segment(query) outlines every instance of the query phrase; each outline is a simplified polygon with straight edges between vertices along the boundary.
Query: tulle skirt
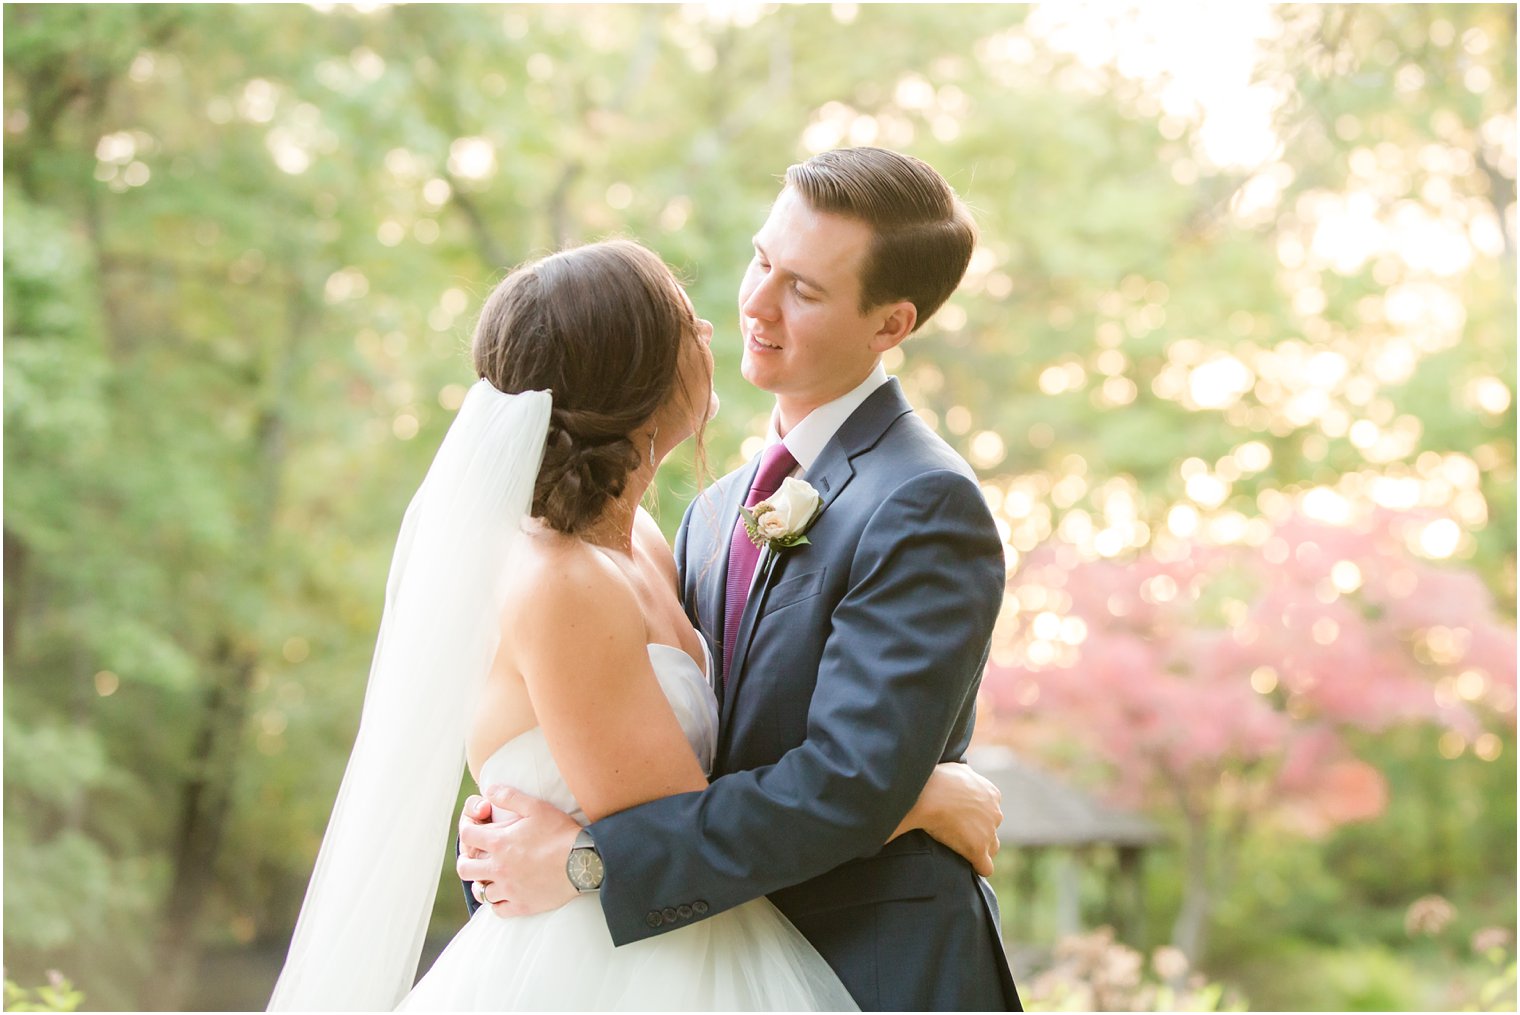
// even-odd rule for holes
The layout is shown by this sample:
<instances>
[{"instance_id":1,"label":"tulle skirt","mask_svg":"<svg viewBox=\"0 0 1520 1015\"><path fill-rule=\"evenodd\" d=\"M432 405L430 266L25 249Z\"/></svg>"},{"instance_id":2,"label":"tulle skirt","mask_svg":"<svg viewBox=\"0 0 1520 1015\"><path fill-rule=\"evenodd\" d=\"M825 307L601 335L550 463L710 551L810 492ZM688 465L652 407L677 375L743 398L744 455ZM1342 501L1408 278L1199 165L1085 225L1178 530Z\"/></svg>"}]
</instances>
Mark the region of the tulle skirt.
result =
<instances>
[{"instance_id":1,"label":"tulle skirt","mask_svg":"<svg viewBox=\"0 0 1520 1015\"><path fill-rule=\"evenodd\" d=\"M596 896L583 896L552 912L525 918L500 919L485 906L478 910L400 1005L401 1010L436 1011L509 1010L762 1011L859 1010L832 971L802 935L768 901L761 899L667 933L615 948Z\"/></svg>"}]
</instances>

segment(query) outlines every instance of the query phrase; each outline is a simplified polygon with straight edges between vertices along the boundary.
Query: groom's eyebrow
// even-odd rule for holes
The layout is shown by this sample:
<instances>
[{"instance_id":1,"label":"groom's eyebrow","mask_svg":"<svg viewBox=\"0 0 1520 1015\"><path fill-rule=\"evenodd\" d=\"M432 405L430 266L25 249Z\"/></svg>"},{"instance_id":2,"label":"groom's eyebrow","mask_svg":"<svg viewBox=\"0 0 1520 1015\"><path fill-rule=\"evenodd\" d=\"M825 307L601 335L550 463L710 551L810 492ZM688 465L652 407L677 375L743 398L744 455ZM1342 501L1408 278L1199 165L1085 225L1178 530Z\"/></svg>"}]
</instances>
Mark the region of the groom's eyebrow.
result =
<instances>
[{"instance_id":1,"label":"groom's eyebrow","mask_svg":"<svg viewBox=\"0 0 1520 1015\"><path fill-rule=\"evenodd\" d=\"M828 290L815 280L788 268L787 273L810 288L816 290L821 294L827 295ZM754 247L762 256L768 257L757 236L751 240Z\"/></svg>"}]
</instances>

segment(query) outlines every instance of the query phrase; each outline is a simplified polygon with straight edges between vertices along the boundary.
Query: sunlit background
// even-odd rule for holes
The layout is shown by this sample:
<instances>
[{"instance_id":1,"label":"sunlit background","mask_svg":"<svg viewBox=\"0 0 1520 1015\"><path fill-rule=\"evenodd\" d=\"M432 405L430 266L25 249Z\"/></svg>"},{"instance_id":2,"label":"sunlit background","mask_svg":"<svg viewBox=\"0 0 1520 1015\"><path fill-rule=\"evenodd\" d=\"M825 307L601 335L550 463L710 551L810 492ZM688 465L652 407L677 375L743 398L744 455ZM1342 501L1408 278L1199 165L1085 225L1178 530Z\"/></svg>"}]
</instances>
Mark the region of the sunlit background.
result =
<instances>
[{"instance_id":1,"label":"sunlit background","mask_svg":"<svg viewBox=\"0 0 1520 1015\"><path fill-rule=\"evenodd\" d=\"M923 417L975 466L1005 542L1010 581L982 694L976 762L1006 787L999 873L1005 941L1030 1008L1515 1008L1515 177L1515 7L1508 5L1057 4L1024 6L876 5L5 7L4 921L7 1006L262 1008L278 970L355 727L392 543L402 511L471 380L464 351L480 302L508 265L559 246L622 232L659 249L713 322L722 413L706 437L709 472L726 472L760 448L768 401L739 378L735 291L756 229L787 165L835 145L886 144L934 163L972 206L983 233L964 286L888 364ZM689 453L665 469L651 506L670 533L700 480ZM464 918L443 856L429 957Z\"/></svg>"}]
</instances>

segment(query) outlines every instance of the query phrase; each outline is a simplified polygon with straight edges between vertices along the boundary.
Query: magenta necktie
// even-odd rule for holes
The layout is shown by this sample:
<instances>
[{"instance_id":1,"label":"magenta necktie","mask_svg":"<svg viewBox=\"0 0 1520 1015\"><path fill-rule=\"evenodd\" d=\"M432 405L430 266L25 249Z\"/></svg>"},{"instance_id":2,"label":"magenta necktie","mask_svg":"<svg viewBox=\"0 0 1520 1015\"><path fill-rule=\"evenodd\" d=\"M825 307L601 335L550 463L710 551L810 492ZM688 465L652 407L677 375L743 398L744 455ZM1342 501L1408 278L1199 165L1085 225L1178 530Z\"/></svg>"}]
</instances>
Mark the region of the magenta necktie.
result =
<instances>
[{"instance_id":1,"label":"magenta necktie","mask_svg":"<svg viewBox=\"0 0 1520 1015\"><path fill-rule=\"evenodd\" d=\"M736 521L731 539L725 595L724 652L725 686L731 686L732 678L731 667L738 630L761 550L751 541L741 515ZM773 494L798 464L784 444L779 442L766 449L745 503L745 507L752 507Z\"/></svg>"}]
</instances>

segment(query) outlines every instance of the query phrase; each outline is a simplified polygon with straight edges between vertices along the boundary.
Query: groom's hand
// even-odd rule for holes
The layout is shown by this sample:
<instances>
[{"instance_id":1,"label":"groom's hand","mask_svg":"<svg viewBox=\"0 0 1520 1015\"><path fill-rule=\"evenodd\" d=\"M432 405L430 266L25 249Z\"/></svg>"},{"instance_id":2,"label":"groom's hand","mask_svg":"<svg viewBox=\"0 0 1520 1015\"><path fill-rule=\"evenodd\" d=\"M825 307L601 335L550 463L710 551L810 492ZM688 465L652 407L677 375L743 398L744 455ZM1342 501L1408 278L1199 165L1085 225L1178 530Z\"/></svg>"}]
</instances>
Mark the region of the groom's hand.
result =
<instances>
[{"instance_id":1,"label":"groom's hand","mask_svg":"<svg viewBox=\"0 0 1520 1015\"><path fill-rule=\"evenodd\" d=\"M462 811L459 826L461 838L465 827L478 825L489 824L492 820L492 811L490 802L481 796L472 795L467 798ZM484 855L479 850L464 846L461 840L460 854L467 857L474 858Z\"/></svg>"},{"instance_id":2,"label":"groom's hand","mask_svg":"<svg viewBox=\"0 0 1520 1015\"><path fill-rule=\"evenodd\" d=\"M571 817L551 805L507 787L488 787L485 802L495 808L497 820L478 823L484 808L477 808L473 817L468 802L459 826L461 849L455 869L462 880L481 884L476 896L501 917L533 915L558 908L578 895L566 872L566 860L581 827Z\"/></svg>"}]
</instances>

